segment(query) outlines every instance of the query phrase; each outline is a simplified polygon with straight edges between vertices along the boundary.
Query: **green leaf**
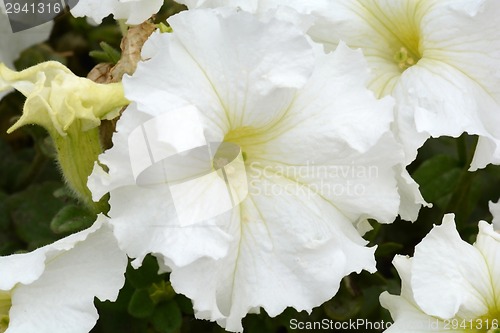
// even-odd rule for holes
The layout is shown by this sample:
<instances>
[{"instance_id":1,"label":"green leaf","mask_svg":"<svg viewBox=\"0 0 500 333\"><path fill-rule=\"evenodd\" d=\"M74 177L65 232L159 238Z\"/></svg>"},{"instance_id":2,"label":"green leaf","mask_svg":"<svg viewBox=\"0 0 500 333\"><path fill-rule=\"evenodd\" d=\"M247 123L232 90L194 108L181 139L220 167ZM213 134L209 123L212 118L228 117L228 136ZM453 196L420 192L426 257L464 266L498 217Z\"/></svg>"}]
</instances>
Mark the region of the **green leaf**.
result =
<instances>
[{"instance_id":1,"label":"green leaf","mask_svg":"<svg viewBox=\"0 0 500 333\"><path fill-rule=\"evenodd\" d=\"M174 298L176 294L171 285L171 283L164 280L162 280L157 283L153 283L149 288L149 293L150 297L155 304L157 304L161 302L162 301L166 301L170 300Z\"/></svg>"},{"instance_id":2,"label":"green leaf","mask_svg":"<svg viewBox=\"0 0 500 333\"><path fill-rule=\"evenodd\" d=\"M175 298L176 301L183 314L193 315L194 314L193 305L191 300L185 296L180 294L177 294Z\"/></svg>"},{"instance_id":3,"label":"green leaf","mask_svg":"<svg viewBox=\"0 0 500 333\"><path fill-rule=\"evenodd\" d=\"M8 192L15 191L24 175L30 170L30 162L34 154L33 149L29 148L23 149L22 154L19 150L16 155L7 143L0 139L0 156L2 157L0 160L0 182L0 188Z\"/></svg>"},{"instance_id":4,"label":"green leaf","mask_svg":"<svg viewBox=\"0 0 500 333\"><path fill-rule=\"evenodd\" d=\"M176 302L172 300L164 303L162 303L155 308L153 315L151 319L153 325L156 330L162 333L167 333L174 332L182 326L182 314Z\"/></svg>"},{"instance_id":5,"label":"green leaf","mask_svg":"<svg viewBox=\"0 0 500 333\"><path fill-rule=\"evenodd\" d=\"M362 307L363 303L363 298L361 294L357 293L353 290L353 286L348 282L349 277L345 277L343 281L339 290L337 294L334 298L327 302L323 304L323 308L328 317L337 321L345 321L349 319L354 318L359 312Z\"/></svg>"},{"instance_id":6,"label":"green leaf","mask_svg":"<svg viewBox=\"0 0 500 333\"><path fill-rule=\"evenodd\" d=\"M58 238L50 229L50 222L54 216L66 203L54 197L53 192L61 187L61 183L53 182L46 182L32 185L25 190L17 193L13 195L6 200L6 204L17 233L18 237L29 245L29 249L33 249L45 245L54 241Z\"/></svg>"},{"instance_id":7,"label":"green leaf","mask_svg":"<svg viewBox=\"0 0 500 333\"><path fill-rule=\"evenodd\" d=\"M99 44L102 49L102 51L98 50L91 51L89 54L90 56L99 61L109 63L115 64L120 60L121 56L121 52L114 48L106 42L102 42Z\"/></svg>"},{"instance_id":8,"label":"green leaf","mask_svg":"<svg viewBox=\"0 0 500 333\"><path fill-rule=\"evenodd\" d=\"M0 192L0 256L5 255L9 255L13 253L22 248L22 246L15 236L11 227L11 223L7 209L6 205L6 201L8 197L4 192Z\"/></svg>"},{"instance_id":9,"label":"green leaf","mask_svg":"<svg viewBox=\"0 0 500 333\"><path fill-rule=\"evenodd\" d=\"M157 28L159 29L161 33L169 33L173 32L173 29L169 26L162 22L161 21L158 25L157 23Z\"/></svg>"},{"instance_id":10,"label":"green leaf","mask_svg":"<svg viewBox=\"0 0 500 333\"><path fill-rule=\"evenodd\" d=\"M129 265L126 273L127 279L131 284L134 288L139 289L144 288L148 288L154 283L161 281L164 278L160 275L158 275L159 268L155 257L149 255L144 258L141 268L135 269Z\"/></svg>"},{"instance_id":11,"label":"green leaf","mask_svg":"<svg viewBox=\"0 0 500 333\"><path fill-rule=\"evenodd\" d=\"M133 294L129 303L128 307L128 311L131 316L138 318L146 318L150 316L153 312L155 305L149 296L149 292L145 289L137 289Z\"/></svg>"},{"instance_id":12,"label":"green leaf","mask_svg":"<svg viewBox=\"0 0 500 333\"><path fill-rule=\"evenodd\" d=\"M0 231L4 232L4 231L8 229L10 222L10 221L7 210L6 204L6 200L8 197L8 195L0 191Z\"/></svg>"},{"instance_id":13,"label":"green leaf","mask_svg":"<svg viewBox=\"0 0 500 333\"><path fill-rule=\"evenodd\" d=\"M437 155L423 162L417 170L412 175L415 180L420 186L420 190L425 200L432 203L436 203L440 207L444 209L448 203L452 195L458 184L462 170L459 165L459 161L452 157L447 155Z\"/></svg>"},{"instance_id":14,"label":"green leaf","mask_svg":"<svg viewBox=\"0 0 500 333\"><path fill-rule=\"evenodd\" d=\"M53 218L50 224L51 229L54 233L59 234L69 234L77 232L85 229L91 226L96 219L96 215L90 212L86 209L79 206L73 205L67 205L60 210Z\"/></svg>"},{"instance_id":15,"label":"green leaf","mask_svg":"<svg viewBox=\"0 0 500 333\"><path fill-rule=\"evenodd\" d=\"M40 63L47 61L56 61L60 62L65 65L67 65L66 58L62 56L52 49L49 45L45 44L37 44L23 51L18 59L14 63L17 70L22 70Z\"/></svg>"},{"instance_id":16,"label":"green leaf","mask_svg":"<svg viewBox=\"0 0 500 333\"><path fill-rule=\"evenodd\" d=\"M404 246L401 244L394 242L387 242L378 246L377 250L376 251L376 255L379 257L389 256L394 254L401 250Z\"/></svg>"}]
</instances>

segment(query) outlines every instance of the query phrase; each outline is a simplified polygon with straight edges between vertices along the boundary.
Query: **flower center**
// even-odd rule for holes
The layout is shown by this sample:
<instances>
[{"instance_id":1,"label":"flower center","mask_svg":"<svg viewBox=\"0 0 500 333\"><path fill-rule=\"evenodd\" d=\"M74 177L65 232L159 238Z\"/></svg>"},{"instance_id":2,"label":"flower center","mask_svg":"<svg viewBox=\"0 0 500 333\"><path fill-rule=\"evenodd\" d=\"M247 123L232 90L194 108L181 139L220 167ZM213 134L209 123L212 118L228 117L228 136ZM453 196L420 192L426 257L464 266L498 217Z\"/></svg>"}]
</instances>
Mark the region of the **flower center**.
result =
<instances>
[{"instance_id":1,"label":"flower center","mask_svg":"<svg viewBox=\"0 0 500 333\"><path fill-rule=\"evenodd\" d=\"M380 43L380 48L389 47L385 53L388 61L395 62L401 72L417 63L421 58L421 40L420 23L422 15L422 9L416 1L402 1L396 6L385 6L376 1L370 2L363 2L362 5L366 11L367 19L370 25L383 39ZM379 52L383 50L379 49Z\"/></svg>"},{"instance_id":2,"label":"flower center","mask_svg":"<svg viewBox=\"0 0 500 333\"><path fill-rule=\"evenodd\" d=\"M9 323L9 313L11 306L11 297L9 292L1 291L0 289L0 333L2 333L6 331L8 327Z\"/></svg>"},{"instance_id":3,"label":"flower center","mask_svg":"<svg viewBox=\"0 0 500 333\"><path fill-rule=\"evenodd\" d=\"M420 58L420 57L413 54L405 47L403 45L394 55L394 60L397 64L399 68L403 71L417 63Z\"/></svg>"},{"instance_id":4,"label":"flower center","mask_svg":"<svg viewBox=\"0 0 500 333\"><path fill-rule=\"evenodd\" d=\"M241 148L243 157L246 162L248 157L248 153L251 149L251 147L255 145L258 141L258 137L259 133L255 128L249 127L241 127L230 131L225 135L224 142L229 142L237 145Z\"/></svg>"}]
</instances>

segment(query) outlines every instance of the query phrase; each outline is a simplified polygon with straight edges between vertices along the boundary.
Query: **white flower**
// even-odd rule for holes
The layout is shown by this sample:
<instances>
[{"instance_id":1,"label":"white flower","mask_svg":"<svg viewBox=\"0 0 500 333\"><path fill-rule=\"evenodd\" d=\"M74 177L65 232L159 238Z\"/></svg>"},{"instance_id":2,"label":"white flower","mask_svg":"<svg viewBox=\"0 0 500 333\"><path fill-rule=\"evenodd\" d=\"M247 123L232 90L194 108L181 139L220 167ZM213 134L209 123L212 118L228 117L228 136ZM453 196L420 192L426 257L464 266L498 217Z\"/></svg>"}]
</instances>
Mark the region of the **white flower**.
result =
<instances>
[{"instance_id":1,"label":"white flower","mask_svg":"<svg viewBox=\"0 0 500 333\"><path fill-rule=\"evenodd\" d=\"M340 39L351 47L362 49L372 71L370 87L379 96L392 95L397 101L397 132L406 149L408 163L414 159L417 150L430 135L436 137L445 135L456 137L465 132L479 136L479 141L470 169L475 170L491 163L500 164L500 110L500 70L498 64L500 57L500 31L495 21L500 13L500 2L495 0L403 0L399 1L385 0L364 1L360 0L331 0L326 7L321 5L315 13L319 18L315 25L309 32L313 39L322 43L329 49L334 49Z\"/></svg>"},{"instance_id":2,"label":"white flower","mask_svg":"<svg viewBox=\"0 0 500 333\"><path fill-rule=\"evenodd\" d=\"M158 12L163 3L163 0L78 0L77 4L71 9L71 14L76 17L80 17L84 16L91 19L97 23L101 23L103 19L111 14L113 15L115 19L125 19L127 24L136 25L145 21Z\"/></svg>"},{"instance_id":3,"label":"white flower","mask_svg":"<svg viewBox=\"0 0 500 333\"><path fill-rule=\"evenodd\" d=\"M431 231L415 249L414 258L396 256L393 262L402 280L401 296L390 295L386 291L380 296L381 304L390 311L395 323L384 332L390 333L431 332L497 332L500 325L499 319L500 307L500 234L494 231L492 225L483 221L479 221L479 232L475 244L471 245L461 239L456 229L453 214L449 214L444 217L442 225L434 227Z\"/></svg>"},{"instance_id":4,"label":"white flower","mask_svg":"<svg viewBox=\"0 0 500 333\"><path fill-rule=\"evenodd\" d=\"M14 33L13 33L6 13L5 13L3 1L0 1L0 62L11 68L14 68L14 62L22 51L30 46L43 41L48 38L53 25L52 21L30 29ZM0 99L11 91L12 90L0 92Z\"/></svg>"},{"instance_id":5,"label":"white flower","mask_svg":"<svg viewBox=\"0 0 500 333\"><path fill-rule=\"evenodd\" d=\"M97 164L88 182L96 200L110 190L110 215L116 237L138 267L146 253L153 253L172 269L170 277L175 290L192 298L197 317L216 321L229 331L242 331L241 320L247 313L263 308L273 317L289 306L309 311L335 295L341 279L352 272L375 271L373 248L368 248L353 225L371 218L390 223L397 214L399 201L393 167L402 161L402 153L390 133L392 99L377 100L364 84L367 72L361 53L340 45L335 52L325 55L319 45L313 45L302 31L292 24L272 18L260 18L241 11L225 10L192 10L170 17L169 22L174 32L170 34L154 33L143 48L143 59L133 76L124 80L126 96L133 102L118 121L113 147L99 158L108 171Z\"/></svg>"},{"instance_id":6,"label":"white flower","mask_svg":"<svg viewBox=\"0 0 500 333\"><path fill-rule=\"evenodd\" d=\"M115 300L125 280L124 275L127 263L126 255L120 250L105 217L100 215L98 219L90 228L62 239L54 243L25 254L16 254L0 258L0 332L11 333L47 333L64 332L79 333L89 332L99 318L94 305L94 297L104 300Z\"/></svg>"},{"instance_id":7,"label":"white flower","mask_svg":"<svg viewBox=\"0 0 500 333\"><path fill-rule=\"evenodd\" d=\"M331 10L336 14L335 10L330 7L336 6L335 1L323 0L311 0L307 1L297 0L178 0L178 2L185 4L189 9L202 8L233 7L260 15L265 15L271 11L280 18L299 25L320 43L325 43L325 38L321 37L321 32L331 29L332 24L328 19L325 24L321 17ZM399 105L397 114L398 126L393 126L393 130L397 137L404 145L406 156L403 164L396 167L399 193L401 198L399 214L404 220L415 221L422 205L430 207L431 205L425 202L420 193L418 184L413 180L405 168L416 156L416 150L427 139L428 135L416 132L413 117L412 108ZM326 38L327 50L334 50L339 41L337 37L333 46L330 41ZM299 15L290 15L289 9L296 11ZM359 31L353 29L352 34L356 35ZM360 44L353 46L363 48ZM364 35L364 31L360 30L362 35ZM373 65L370 60L368 65ZM379 75L378 71L375 76Z\"/></svg>"}]
</instances>

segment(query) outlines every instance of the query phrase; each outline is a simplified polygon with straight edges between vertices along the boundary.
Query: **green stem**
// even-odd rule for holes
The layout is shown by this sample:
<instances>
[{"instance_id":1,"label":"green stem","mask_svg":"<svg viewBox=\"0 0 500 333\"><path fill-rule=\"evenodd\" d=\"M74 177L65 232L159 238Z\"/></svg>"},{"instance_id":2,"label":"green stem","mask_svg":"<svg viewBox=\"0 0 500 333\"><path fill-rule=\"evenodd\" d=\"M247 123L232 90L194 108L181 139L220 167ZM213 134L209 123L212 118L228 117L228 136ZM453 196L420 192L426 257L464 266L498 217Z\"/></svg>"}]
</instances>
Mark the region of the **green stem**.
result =
<instances>
[{"instance_id":1,"label":"green stem","mask_svg":"<svg viewBox=\"0 0 500 333\"><path fill-rule=\"evenodd\" d=\"M117 23L120 29L120 31L122 35L122 37L125 37L127 35L128 29L128 25L124 22L127 22L123 19L119 19L118 21L117 19Z\"/></svg>"},{"instance_id":2,"label":"green stem","mask_svg":"<svg viewBox=\"0 0 500 333\"><path fill-rule=\"evenodd\" d=\"M61 136L57 134L52 136L58 153L58 161L66 182L71 189L79 199L95 213L106 211L107 206L106 202L102 200L97 203L93 201L91 193L87 186L87 180L93 169L94 164L102 150L99 138L99 131L97 127L86 131L82 131L80 121L76 121L68 128L66 136Z\"/></svg>"}]
</instances>

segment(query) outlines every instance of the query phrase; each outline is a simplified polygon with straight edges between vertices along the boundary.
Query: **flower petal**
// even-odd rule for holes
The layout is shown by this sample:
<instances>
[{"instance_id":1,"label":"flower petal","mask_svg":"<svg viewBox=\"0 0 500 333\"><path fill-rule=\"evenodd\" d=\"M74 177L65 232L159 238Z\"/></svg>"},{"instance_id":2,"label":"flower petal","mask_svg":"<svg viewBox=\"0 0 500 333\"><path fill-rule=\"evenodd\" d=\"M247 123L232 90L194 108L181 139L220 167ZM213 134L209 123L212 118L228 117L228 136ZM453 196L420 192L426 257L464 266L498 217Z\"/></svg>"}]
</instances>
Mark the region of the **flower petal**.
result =
<instances>
[{"instance_id":1,"label":"flower petal","mask_svg":"<svg viewBox=\"0 0 500 333\"><path fill-rule=\"evenodd\" d=\"M341 43L336 51L330 54L318 57L318 63L310 80L298 93L278 124L256 140L262 143L245 149L252 167L277 171L275 166L289 165L285 173L299 184L307 184L317 189L325 199L333 203L353 220L361 218L375 218L381 221L392 222L397 214L399 202L393 166L403 162L402 151L393 138L385 134L390 131L390 124L393 118L393 101L389 97L382 100L376 100L373 94L365 88L365 81L367 74L366 65L360 52L351 50Z\"/></svg>"},{"instance_id":2,"label":"flower petal","mask_svg":"<svg viewBox=\"0 0 500 333\"><path fill-rule=\"evenodd\" d=\"M14 272L3 276L14 276L17 281L11 292L12 304L9 315L10 320L7 332L88 332L95 325L98 315L94 305L94 297L104 300L115 300L119 290L123 285L127 259L124 253L120 251L105 218L101 215L92 227L27 254L14 255L0 258L0 267L3 272ZM2 289L12 287L12 278L8 279L2 278ZM25 265L36 262L34 268Z\"/></svg>"},{"instance_id":3,"label":"flower petal","mask_svg":"<svg viewBox=\"0 0 500 333\"><path fill-rule=\"evenodd\" d=\"M171 198L171 193L168 186L163 185L149 188L131 187L124 187L113 191L110 201L112 221L114 232L121 246L131 258L136 258L132 264L139 268L144 257L149 253L155 253L164 259L166 265L186 265L201 257L209 256L217 259L226 255L230 238L219 226L229 222L223 222L231 218L230 214L219 216L216 224L209 220L193 226L182 226L177 219L177 212ZM130 204L131 201L136 202L135 206ZM139 203L142 209L136 208ZM140 203L136 198L141 198Z\"/></svg>"},{"instance_id":4,"label":"flower petal","mask_svg":"<svg viewBox=\"0 0 500 333\"><path fill-rule=\"evenodd\" d=\"M494 230L492 225L484 221L479 221L479 231L476 242L474 245L481 253L488 268L489 277L489 281L492 286L491 289L491 294L487 296L488 305L490 309L490 313L497 313L500 309L500 288L497 287L500 286L500 234Z\"/></svg>"},{"instance_id":5,"label":"flower petal","mask_svg":"<svg viewBox=\"0 0 500 333\"><path fill-rule=\"evenodd\" d=\"M437 332L456 332L448 328L444 328L443 323L436 318L431 317L422 311L415 302L412 291L411 281L412 259L398 255L393 259L393 264L397 270L402 284L401 295L392 295L387 292L383 292L380 296L380 302L383 307L389 310L394 322L384 333L414 333Z\"/></svg>"},{"instance_id":6,"label":"flower petal","mask_svg":"<svg viewBox=\"0 0 500 333\"><path fill-rule=\"evenodd\" d=\"M285 178L277 176L272 179L263 178L258 186L261 192L252 194L240 207L241 222L236 220L228 227L228 231L233 237L227 257L218 260L201 259L185 267L174 267L171 276L172 285L178 291L193 299L197 318L215 320L229 331L242 331L241 320L251 309L263 307L270 316L276 316L289 305L300 311L307 311L329 299L337 292L341 280L345 275L365 269L371 272L375 271L373 256L375 248L365 248L366 242L360 236L352 224L338 211L319 196L305 189L302 195L291 193L286 193L289 186L294 184ZM282 191L282 195L266 195L266 187Z\"/></svg>"},{"instance_id":7,"label":"flower petal","mask_svg":"<svg viewBox=\"0 0 500 333\"><path fill-rule=\"evenodd\" d=\"M123 89L120 83L98 84L88 79L78 77L62 64L54 61L47 61L19 72L8 69L5 65L0 64L0 91L13 87L27 97L23 110L23 116L8 130L11 132L27 124L37 124L42 126L50 132L65 136L68 129L75 120L81 120L83 131L96 127L100 124L101 119L111 119L117 116L121 107L129 103L123 96Z\"/></svg>"},{"instance_id":8,"label":"flower petal","mask_svg":"<svg viewBox=\"0 0 500 333\"><path fill-rule=\"evenodd\" d=\"M415 117L416 129L420 132L427 132L433 136L448 135L458 137L464 132L480 135L485 139L496 140L496 130L489 124L500 123L500 112L491 112L497 107L496 101L475 82L462 72L443 62L436 60L422 59L418 64L404 72L393 95L402 105L415 106ZM438 89L441 94L435 94Z\"/></svg>"},{"instance_id":9,"label":"flower petal","mask_svg":"<svg viewBox=\"0 0 500 333\"><path fill-rule=\"evenodd\" d=\"M146 108L153 98L157 101L156 105L163 105L168 98L174 95L196 106L213 125L223 130L264 122L261 126L280 117L280 113L293 96L288 88L296 88L305 84L313 68L314 56L308 40L300 30L290 23L277 20L261 20L247 13L228 10L221 11L201 10L194 10L171 17L168 21L176 33L172 34L153 34L145 45L143 51L143 57L153 57L143 64L139 64L135 74L129 79L123 80L128 98L138 103L139 109L149 112ZM208 141L217 141L210 137Z\"/></svg>"},{"instance_id":10,"label":"flower petal","mask_svg":"<svg viewBox=\"0 0 500 333\"><path fill-rule=\"evenodd\" d=\"M102 22L102 19L112 14L116 20L121 19L125 19L127 24L134 25L140 24L158 12L163 2L162 0L103 0L78 0L75 6L71 10L71 14L76 17L80 17L85 16L90 18L98 24Z\"/></svg>"},{"instance_id":11,"label":"flower petal","mask_svg":"<svg viewBox=\"0 0 500 333\"><path fill-rule=\"evenodd\" d=\"M452 318L456 316L463 318L476 318L488 313L488 306L491 301L492 291L490 275L488 267L481 252L476 248L462 240L456 230L452 214L447 214L443 220L442 225L434 227L431 231L415 249L412 268L412 284L415 301L425 313L442 318Z\"/></svg>"}]
</instances>

